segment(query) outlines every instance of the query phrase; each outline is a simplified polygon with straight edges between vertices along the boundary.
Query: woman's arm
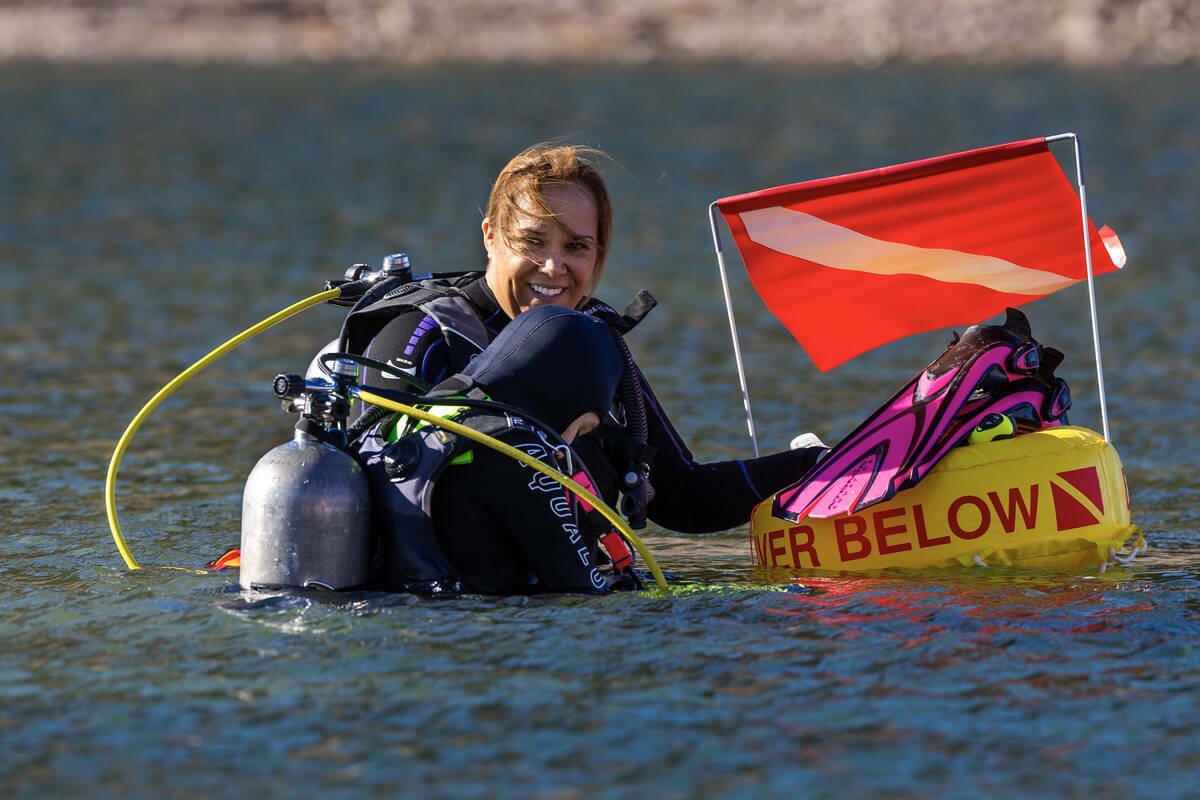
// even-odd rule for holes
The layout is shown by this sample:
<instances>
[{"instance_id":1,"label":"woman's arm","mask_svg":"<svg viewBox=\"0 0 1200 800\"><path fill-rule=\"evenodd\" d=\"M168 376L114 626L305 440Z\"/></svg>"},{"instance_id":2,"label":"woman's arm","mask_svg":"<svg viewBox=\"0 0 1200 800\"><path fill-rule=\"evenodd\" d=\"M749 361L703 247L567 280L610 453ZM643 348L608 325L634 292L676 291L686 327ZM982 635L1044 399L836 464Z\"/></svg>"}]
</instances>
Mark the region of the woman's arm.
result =
<instances>
[{"instance_id":1,"label":"woman's arm","mask_svg":"<svg viewBox=\"0 0 1200 800\"><path fill-rule=\"evenodd\" d=\"M747 523L754 506L762 500L803 477L826 451L825 447L810 447L763 456L753 459L698 464L672 424L643 376L642 382L648 429L648 442L656 451L650 466L650 482L655 494L648 507L650 519L663 527L680 532L698 533L719 531Z\"/></svg>"},{"instance_id":2,"label":"woman's arm","mask_svg":"<svg viewBox=\"0 0 1200 800\"><path fill-rule=\"evenodd\" d=\"M648 518L666 528L682 532L700 533L724 530L748 522L754 506L763 499L803 477L826 451L824 447L802 448L752 459L699 464L670 421L640 370L634 365L641 384L647 424L647 443L655 449L648 476L655 495L648 505ZM622 315L603 302L593 299L584 310L605 320L616 333L623 336L653 307L653 301L632 304L633 316ZM588 460L595 473L604 471L599 465ZM614 465L618 472L626 468L622 462Z\"/></svg>"}]
</instances>

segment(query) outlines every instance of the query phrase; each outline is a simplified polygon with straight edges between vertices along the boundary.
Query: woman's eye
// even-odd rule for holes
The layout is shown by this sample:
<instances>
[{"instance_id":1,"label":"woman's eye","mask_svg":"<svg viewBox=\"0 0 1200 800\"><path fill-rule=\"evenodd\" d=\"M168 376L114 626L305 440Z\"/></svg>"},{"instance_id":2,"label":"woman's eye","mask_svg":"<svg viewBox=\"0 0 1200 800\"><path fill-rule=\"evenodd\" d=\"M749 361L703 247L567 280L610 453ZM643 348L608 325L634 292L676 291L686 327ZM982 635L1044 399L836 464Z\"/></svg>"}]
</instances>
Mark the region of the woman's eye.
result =
<instances>
[{"instance_id":1,"label":"woman's eye","mask_svg":"<svg viewBox=\"0 0 1200 800\"><path fill-rule=\"evenodd\" d=\"M582 241L575 242L568 243L568 249L569 249L575 252L587 252L590 248L590 244Z\"/></svg>"}]
</instances>

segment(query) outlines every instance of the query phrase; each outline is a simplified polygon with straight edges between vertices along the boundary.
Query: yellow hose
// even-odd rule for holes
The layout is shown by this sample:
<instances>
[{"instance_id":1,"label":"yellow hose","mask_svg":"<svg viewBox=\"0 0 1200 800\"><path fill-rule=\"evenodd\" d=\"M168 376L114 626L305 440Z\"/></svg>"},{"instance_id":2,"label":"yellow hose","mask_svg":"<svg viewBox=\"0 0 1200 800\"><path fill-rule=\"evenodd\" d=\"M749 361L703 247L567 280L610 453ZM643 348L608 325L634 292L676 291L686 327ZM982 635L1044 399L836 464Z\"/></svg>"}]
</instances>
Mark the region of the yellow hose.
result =
<instances>
[{"instance_id":1,"label":"yellow hose","mask_svg":"<svg viewBox=\"0 0 1200 800\"><path fill-rule=\"evenodd\" d=\"M117 518L115 503L115 487L117 470L129 441L145 419L164 399L210 364L245 341L280 322L310 307L341 296L341 289L335 288L314 295L282 310L226 342L198 361L166 385L143 407L129 424L114 450L107 473L105 492L106 513L113 538L128 568L139 569L123 538Z\"/></svg>"},{"instance_id":2,"label":"yellow hose","mask_svg":"<svg viewBox=\"0 0 1200 800\"><path fill-rule=\"evenodd\" d=\"M661 591L665 593L669 591L665 578L652 555L643 543L613 509L592 493L563 473L550 467L543 462L501 441L463 425L418 408L390 400L365 390L358 390L357 394L362 400L424 421L463 436L505 454L555 480L597 509L631 542L642 557Z\"/></svg>"},{"instance_id":3,"label":"yellow hose","mask_svg":"<svg viewBox=\"0 0 1200 800\"><path fill-rule=\"evenodd\" d=\"M247 340L306 309L341 296L341 289L335 288L311 296L280 311L224 343L196 362L157 392L143 407L129 424L115 447L107 472L105 488L105 507L111 533L118 549L129 569L141 569L127 547L117 519L115 496L116 474L129 442L146 418L173 392L212 363ZM555 480L599 510L634 546L645 561L661 592L669 591L665 578L650 552L613 509L592 493L561 472L498 440L462 425L416 408L387 399L366 391L360 391L359 396L366 401L417 418L459 434L507 455Z\"/></svg>"}]
</instances>

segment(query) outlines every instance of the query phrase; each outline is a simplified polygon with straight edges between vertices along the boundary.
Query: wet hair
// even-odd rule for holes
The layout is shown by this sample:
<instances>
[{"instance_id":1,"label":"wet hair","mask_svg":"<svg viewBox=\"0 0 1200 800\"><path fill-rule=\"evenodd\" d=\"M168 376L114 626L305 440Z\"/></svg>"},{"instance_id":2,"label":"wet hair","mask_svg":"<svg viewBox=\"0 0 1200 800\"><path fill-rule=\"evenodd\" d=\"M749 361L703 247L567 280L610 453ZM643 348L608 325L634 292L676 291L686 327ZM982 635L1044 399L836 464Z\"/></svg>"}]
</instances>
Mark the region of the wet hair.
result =
<instances>
[{"instance_id":1,"label":"wet hair","mask_svg":"<svg viewBox=\"0 0 1200 800\"><path fill-rule=\"evenodd\" d=\"M532 146L513 157L501 171L492 188L487 209L487 219L507 247L522 254L528 249L512 235L516 232L518 213L530 213L519 204L527 198L532 202L534 216L562 225L554 216L544 196L546 189L556 186L577 186L589 194L597 207L597 254L595 268L587 294L591 294L599 282L611 237L613 218L612 206L605 182L599 171L585 156L606 157L602 151L582 146L541 143Z\"/></svg>"}]
</instances>

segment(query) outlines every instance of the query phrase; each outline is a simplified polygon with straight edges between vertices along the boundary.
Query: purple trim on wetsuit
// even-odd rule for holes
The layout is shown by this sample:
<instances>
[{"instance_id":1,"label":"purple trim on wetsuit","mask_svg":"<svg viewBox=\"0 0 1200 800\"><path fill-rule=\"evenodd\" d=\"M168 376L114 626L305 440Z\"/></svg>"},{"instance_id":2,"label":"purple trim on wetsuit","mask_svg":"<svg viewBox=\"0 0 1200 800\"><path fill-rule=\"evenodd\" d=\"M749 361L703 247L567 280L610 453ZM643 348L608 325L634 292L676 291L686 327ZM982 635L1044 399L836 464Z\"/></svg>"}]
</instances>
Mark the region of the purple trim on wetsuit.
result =
<instances>
[{"instance_id":1,"label":"purple trim on wetsuit","mask_svg":"<svg viewBox=\"0 0 1200 800\"><path fill-rule=\"evenodd\" d=\"M448 348L448 343L444 338L438 337L426 350L423 358L421 368L418 373L429 384L435 384L445 379L448 375L448 365L444 365L438 375L432 376L428 375L429 363L432 355L439 347Z\"/></svg>"},{"instance_id":2,"label":"purple trim on wetsuit","mask_svg":"<svg viewBox=\"0 0 1200 800\"><path fill-rule=\"evenodd\" d=\"M422 337L429 331L438 325L432 316L427 314L416 327L404 351L404 356L411 356Z\"/></svg>"},{"instance_id":3,"label":"purple trim on wetsuit","mask_svg":"<svg viewBox=\"0 0 1200 800\"><path fill-rule=\"evenodd\" d=\"M739 459L736 462L745 478L747 483L753 492L758 496L765 496L767 493L760 492L752 480L747 470L743 461Z\"/></svg>"},{"instance_id":4,"label":"purple trim on wetsuit","mask_svg":"<svg viewBox=\"0 0 1200 800\"><path fill-rule=\"evenodd\" d=\"M510 320L502 309L498 309L482 320L485 327L494 335L498 334ZM497 327L493 327L493 322L498 316L503 318L501 324Z\"/></svg>"}]
</instances>

